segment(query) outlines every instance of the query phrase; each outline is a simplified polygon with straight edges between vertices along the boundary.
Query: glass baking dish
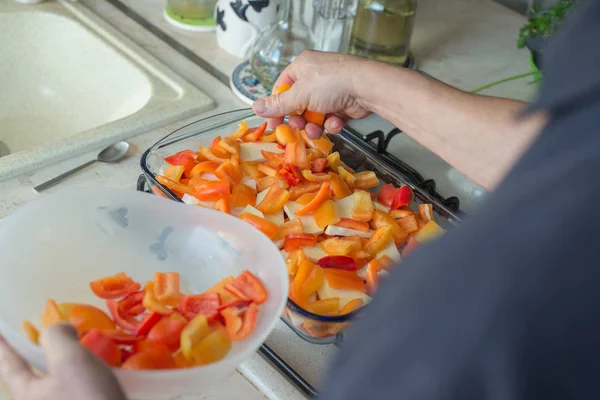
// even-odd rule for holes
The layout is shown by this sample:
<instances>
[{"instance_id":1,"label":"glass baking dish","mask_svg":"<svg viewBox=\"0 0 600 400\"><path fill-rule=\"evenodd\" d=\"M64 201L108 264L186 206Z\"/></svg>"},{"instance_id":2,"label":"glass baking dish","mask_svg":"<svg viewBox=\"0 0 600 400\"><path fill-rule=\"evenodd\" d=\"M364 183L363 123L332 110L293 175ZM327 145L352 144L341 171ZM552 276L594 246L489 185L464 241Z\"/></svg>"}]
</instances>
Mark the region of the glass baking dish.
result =
<instances>
[{"instance_id":1,"label":"glass baking dish","mask_svg":"<svg viewBox=\"0 0 600 400\"><path fill-rule=\"evenodd\" d=\"M226 137L235 132L240 121L245 120L250 127L258 126L265 121L261 118L256 116L251 109L241 109L212 116L189 124L175 131L159 141L145 151L141 159L141 166L146 180L153 193L182 203L176 195L157 181L156 175L161 173L166 164L164 158L182 150L197 149L201 146L209 146L216 136ZM338 151L343 161L358 172L365 170L375 171L380 181L380 185L391 183L396 186L407 185L413 189L415 197L411 208L416 209L418 203L429 203L433 205L437 223L446 230L461 221L455 213L424 191L414 185L393 166L383 161L357 136L346 130L338 135L328 135L334 144L333 151ZM348 314L328 317L314 314L302 308L289 298L282 318L300 337L312 343L327 344L336 342L344 330L352 320L360 316L364 307ZM378 191L377 187L372 191Z\"/></svg>"}]
</instances>

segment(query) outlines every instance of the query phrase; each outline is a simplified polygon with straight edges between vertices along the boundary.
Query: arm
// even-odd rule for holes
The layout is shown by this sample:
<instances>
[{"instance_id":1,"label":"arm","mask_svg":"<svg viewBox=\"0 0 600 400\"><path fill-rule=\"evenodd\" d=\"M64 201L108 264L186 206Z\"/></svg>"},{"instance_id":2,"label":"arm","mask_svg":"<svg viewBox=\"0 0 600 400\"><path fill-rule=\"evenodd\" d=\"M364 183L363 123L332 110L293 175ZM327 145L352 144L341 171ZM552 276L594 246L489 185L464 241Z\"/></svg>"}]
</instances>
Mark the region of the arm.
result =
<instances>
[{"instance_id":1,"label":"arm","mask_svg":"<svg viewBox=\"0 0 600 400\"><path fill-rule=\"evenodd\" d=\"M388 120L482 186L492 190L502 178L545 123L545 116L537 115L518 120L514 116L525 104L518 101L470 94L415 72L351 56L328 53L304 52L283 72L274 86L285 82L295 85L287 92L257 101L254 106L255 112L264 117L280 117L293 111L308 109L329 114L324 127L331 133L339 132L348 118L363 118L373 112ZM310 136L318 135L323 131L308 123L305 127ZM275 123L282 121L278 118Z\"/></svg>"},{"instance_id":2,"label":"arm","mask_svg":"<svg viewBox=\"0 0 600 400\"><path fill-rule=\"evenodd\" d=\"M365 67L364 79L354 79L357 96L366 108L391 122L428 149L435 153L486 189L493 189L508 171L545 124L545 117L539 114L520 119L515 116L526 104L519 101L473 94L464 92L419 73L372 62L367 62Z\"/></svg>"}]
</instances>

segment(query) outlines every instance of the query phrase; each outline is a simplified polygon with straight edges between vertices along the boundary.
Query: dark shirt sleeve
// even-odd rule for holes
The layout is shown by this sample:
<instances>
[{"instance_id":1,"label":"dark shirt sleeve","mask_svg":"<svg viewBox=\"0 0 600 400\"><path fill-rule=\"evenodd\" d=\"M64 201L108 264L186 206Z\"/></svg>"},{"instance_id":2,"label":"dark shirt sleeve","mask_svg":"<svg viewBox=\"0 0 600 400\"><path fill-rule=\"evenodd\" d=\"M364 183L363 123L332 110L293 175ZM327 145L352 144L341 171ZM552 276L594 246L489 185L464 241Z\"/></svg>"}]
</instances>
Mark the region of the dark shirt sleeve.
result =
<instances>
[{"instance_id":1,"label":"dark shirt sleeve","mask_svg":"<svg viewBox=\"0 0 600 400\"><path fill-rule=\"evenodd\" d=\"M538 104L551 112L551 122L499 187L478 211L439 240L414 252L388 277L365 314L348 332L343 349L331 366L320 397L327 400L405 399L442 400L476 400L600 399L600 388L597 384L600 354L600 180L600 92L597 84L600 68L600 2L591 0L584 3L547 57L545 85ZM575 68L556 59L567 51L579 65ZM588 34L596 34L591 47L584 47Z\"/></svg>"}]
</instances>

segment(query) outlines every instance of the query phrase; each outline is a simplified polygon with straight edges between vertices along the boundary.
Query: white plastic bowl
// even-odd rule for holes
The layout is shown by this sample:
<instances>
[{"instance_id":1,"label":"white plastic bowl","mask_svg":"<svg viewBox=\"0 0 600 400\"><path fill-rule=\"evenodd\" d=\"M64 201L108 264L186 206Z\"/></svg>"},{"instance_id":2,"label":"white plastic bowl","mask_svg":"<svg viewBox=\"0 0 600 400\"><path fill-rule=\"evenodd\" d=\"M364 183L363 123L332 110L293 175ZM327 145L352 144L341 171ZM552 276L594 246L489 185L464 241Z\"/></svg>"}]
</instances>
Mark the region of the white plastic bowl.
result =
<instances>
[{"instance_id":1,"label":"white plastic bowl","mask_svg":"<svg viewBox=\"0 0 600 400\"><path fill-rule=\"evenodd\" d=\"M45 371L44 359L41 350L27 340L21 326L23 320L27 319L39 325L39 317L48 298L61 302L80 302L96 305L106 310L104 302L93 295L88 285L90 281L123 271L139 282L151 280L155 271L176 271L181 273L182 291L200 293L228 275L236 275L247 268L261 279L269 293L268 299L260 308L255 331L247 339L235 343L226 358L214 364L188 369L153 371L115 371L130 399L166 399L199 392L230 373L263 343L282 313L288 294L288 273L280 253L270 240L245 222L217 211L181 204L152 195L118 189L78 188L46 195L22 206L0 223L0 283L0 331L10 344L34 366Z\"/></svg>"}]
</instances>

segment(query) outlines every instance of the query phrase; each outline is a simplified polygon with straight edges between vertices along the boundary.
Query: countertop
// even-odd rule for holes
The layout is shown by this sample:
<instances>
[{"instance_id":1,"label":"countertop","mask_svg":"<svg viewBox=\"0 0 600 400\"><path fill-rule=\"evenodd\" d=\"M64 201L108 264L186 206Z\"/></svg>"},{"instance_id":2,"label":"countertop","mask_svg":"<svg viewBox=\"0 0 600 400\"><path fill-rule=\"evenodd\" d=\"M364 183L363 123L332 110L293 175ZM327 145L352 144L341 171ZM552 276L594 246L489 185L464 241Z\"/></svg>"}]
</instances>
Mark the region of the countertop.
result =
<instances>
[{"instance_id":1,"label":"countertop","mask_svg":"<svg viewBox=\"0 0 600 400\"><path fill-rule=\"evenodd\" d=\"M524 17L489 0L420 0L413 44L413 49L419 68L437 78L460 88L469 90L499 79L527 72L529 68L528 52L515 49L515 40L519 27L524 23ZM79 173L48 192L58 190L62 187L108 186L134 189L140 171L139 160L143 151L164 136L189 122L221 112L246 107L232 93L224 80L241 60L232 57L218 47L213 34L180 32L163 21L161 16L164 0L122 1L180 43L184 50L192 53L206 64L204 70L104 0L80 0L86 5L180 75L213 98L218 107L209 112L141 134L129 140L132 146L128 158L116 165L96 164ZM210 399L235 398L254 399L263 398L292 400L306 398L261 356L257 354L240 366L237 374L192 399ZM284 323L280 322L266 343L317 388L327 363L338 349L333 346L320 346L308 344L298 337ZM19 177L0 183L0 218L5 217L20 205L38 196L32 187L95 157L96 150ZM535 88L522 80L495 87L489 94L527 100L535 94ZM392 141L391 151L398 156L426 156L426 151L408 138ZM354 125L368 127L375 116Z\"/></svg>"}]
</instances>

